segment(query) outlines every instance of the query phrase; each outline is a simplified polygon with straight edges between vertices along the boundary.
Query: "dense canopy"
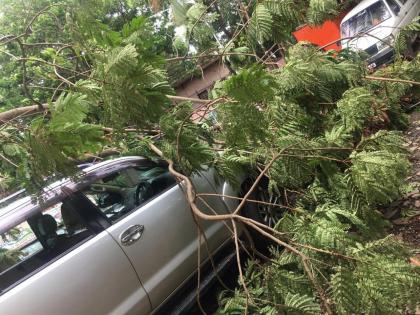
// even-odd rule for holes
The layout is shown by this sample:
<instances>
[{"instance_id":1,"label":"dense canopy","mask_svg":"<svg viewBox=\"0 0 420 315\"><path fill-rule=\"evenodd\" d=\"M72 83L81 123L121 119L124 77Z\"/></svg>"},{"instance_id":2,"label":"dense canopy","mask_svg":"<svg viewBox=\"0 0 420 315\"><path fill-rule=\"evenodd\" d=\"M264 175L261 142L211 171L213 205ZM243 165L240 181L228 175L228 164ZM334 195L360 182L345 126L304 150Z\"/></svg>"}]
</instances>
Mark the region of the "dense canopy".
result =
<instances>
[{"instance_id":1,"label":"dense canopy","mask_svg":"<svg viewBox=\"0 0 420 315\"><path fill-rule=\"evenodd\" d=\"M326 52L307 43L296 43L290 32L304 24L320 24L358 2L329 0L195 1L174 0L170 1L44 0L28 1L2 0L0 14L0 188L2 192L13 191L21 187L35 191L48 180L75 174L77 163L111 150L116 155L144 155L154 158L159 155L175 166L173 173L178 179L188 182L188 177L207 165L214 167L222 177L238 185L238 174L247 174L253 181L261 173L268 181L267 191L285 198L284 215L274 229L259 227L236 212L227 221L233 224L245 223L252 229L268 234L280 247L272 248L272 262L264 265L251 261L239 288L233 295L228 293L221 300L220 314L256 313L261 314L395 314L413 310L419 302L420 277L418 268L409 264L410 251L386 232L388 223L381 214L381 209L404 194L409 165L401 131L407 126L407 118L401 107L401 99L414 98L420 77L419 58L409 61L403 58L403 50L410 34L420 29L417 21L403 29L396 43L397 57L393 65L369 74L362 55L351 51ZM202 116L197 123L190 121L195 109L189 101L176 105L170 100L174 94L172 83L186 74L200 73L198 65L206 58L215 58L228 66L232 74L229 78L216 84L206 105L215 114L216 124ZM195 216L200 217L200 208L196 205L193 186L186 192ZM280 57L285 57L285 65L277 70L269 66Z\"/></svg>"}]
</instances>

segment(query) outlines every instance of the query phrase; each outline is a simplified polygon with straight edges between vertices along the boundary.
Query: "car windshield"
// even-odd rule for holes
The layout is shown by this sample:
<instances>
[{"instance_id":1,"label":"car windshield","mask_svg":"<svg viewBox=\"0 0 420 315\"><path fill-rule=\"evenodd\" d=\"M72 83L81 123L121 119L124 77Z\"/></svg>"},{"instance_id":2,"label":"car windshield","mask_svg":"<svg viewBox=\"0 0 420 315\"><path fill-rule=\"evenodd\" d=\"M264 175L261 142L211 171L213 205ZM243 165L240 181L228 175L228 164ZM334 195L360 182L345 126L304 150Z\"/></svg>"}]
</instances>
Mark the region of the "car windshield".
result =
<instances>
[{"instance_id":1,"label":"car windshield","mask_svg":"<svg viewBox=\"0 0 420 315\"><path fill-rule=\"evenodd\" d=\"M361 32L364 32L377 25L381 23L391 17L390 13L384 2L378 1L365 9L361 11L346 21L341 25L341 37L350 37L355 35Z\"/></svg>"}]
</instances>

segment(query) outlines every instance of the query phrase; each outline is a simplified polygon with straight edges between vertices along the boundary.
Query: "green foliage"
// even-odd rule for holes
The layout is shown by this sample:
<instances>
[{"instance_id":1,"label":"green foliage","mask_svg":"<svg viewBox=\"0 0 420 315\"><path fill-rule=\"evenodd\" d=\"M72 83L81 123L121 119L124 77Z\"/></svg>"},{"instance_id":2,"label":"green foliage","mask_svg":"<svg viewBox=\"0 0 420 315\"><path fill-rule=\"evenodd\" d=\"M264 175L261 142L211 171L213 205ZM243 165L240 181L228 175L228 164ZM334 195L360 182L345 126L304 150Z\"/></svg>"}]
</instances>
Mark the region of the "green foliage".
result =
<instances>
[{"instance_id":1,"label":"green foliage","mask_svg":"<svg viewBox=\"0 0 420 315\"><path fill-rule=\"evenodd\" d=\"M285 297L284 296L285 302L285 306L287 313L292 314L319 314L320 310L319 304L315 303L313 297L303 295L287 293Z\"/></svg>"},{"instance_id":2,"label":"green foliage","mask_svg":"<svg viewBox=\"0 0 420 315\"><path fill-rule=\"evenodd\" d=\"M101 126L85 122L91 105L87 100L85 95L77 93L69 93L67 94L61 94L51 109L51 117L34 120L27 134L29 147L28 148L26 161L28 169L25 167L23 176L29 182L42 186L45 178L74 174L75 166L72 159L76 159L86 153L94 153L101 149L103 141L103 132Z\"/></svg>"},{"instance_id":3,"label":"green foliage","mask_svg":"<svg viewBox=\"0 0 420 315\"><path fill-rule=\"evenodd\" d=\"M339 6L337 0L309 0L309 8L307 13L307 17L310 23L314 25L320 25L326 20L331 19L338 15L339 11Z\"/></svg>"},{"instance_id":4,"label":"green foliage","mask_svg":"<svg viewBox=\"0 0 420 315\"><path fill-rule=\"evenodd\" d=\"M237 101L241 103L250 103L255 102L268 101L273 98L276 85L274 77L260 66L256 66L248 69L245 69L236 75L231 77L224 82L224 88L227 94L232 97Z\"/></svg>"},{"instance_id":5,"label":"green foliage","mask_svg":"<svg viewBox=\"0 0 420 315\"><path fill-rule=\"evenodd\" d=\"M120 1L119 5L109 1L96 0L81 2L66 1L66 6L54 6L33 25L32 33L22 35L29 56L35 56L26 63L28 84L42 86L23 91L23 62L12 62L11 54L21 55L19 44L12 42L4 47L9 54L1 54L0 64L5 74L0 80L0 100L3 107L11 107L16 100L21 104L49 101L49 112L38 118L19 118L0 127L1 151L0 161L1 185L9 185L10 177L33 188L52 178L75 175L75 162L106 147L118 147L123 154L152 155L147 145L154 143L184 174L191 175L207 167L214 167L223 178L239 185L238 174L246 173L252 178L271 161L272 165L267 172L270 193L294 191L296 195L289 206L297 211L287 211L276 227L283 240L301 252L303 257L277 247L272 249L272 263L260 264L250 262L246 271L246 284L253 299L248 300L241 288L232 295L224 294L219 314L243 314L245 307L253 314L319 314L324 312L322 297L314 285L315 280L324 291L334 313L396 314L413 309L419 304L419 270L406 263L410 253L390 237L378 240L378 235L383 235L386 222L379 213L381 207L400 197L409 166L401 134L393 129L403 127L406 121L400 106L401 99L411 92L412 84L365 80L366 70L358 54L345 51L339 53L325 52L306 43L291 46L291 31L303 23L320 24L348 4L330 0L294 1L290 0L243 2L244 11L237 11L237 1L201 2L171 1L172 16L168 15L168 2L162 2L164 10L155 16L143 1ZM210 109L217 123L211 126L208 122L192 123L195 106L189 103L172 105L167 95L175 93L168 82L177 82L196 70L195 56L188 56L195 49L197 53L228 52L222 59L237 72L217 84L211 94L214 101ZM374 75L419 82L418 58L411 62L399 60L392 66L378 70ZM280 69L269 71L263 67L264 58L257 58L259 65L252 63L254 53L260 56L277 42L286 57L286 65ZM5 34L20 34L25 28L4 15L0 17ZM30 46L40 40L53 43L55 39L61 43L71 42L71 46L54 45ZM191 58L166 66L165 59L173 55ZM34 14L50 2L37 0L30 10ZM54 14L64 27L61 36L50 24L55 22ZM185 27L185 36L174 37L174 25ZM234 30L242 19L244 33L238 35ZM15 12L7 0L4 12ZM25 11L25 23L30 17L19 3L16 10ZM10 21L15 23L10 29L5 26ZM142 11L150 19L137 15ZM309 265L309 275L302 259ZM170 71L170 81L165 69Z\"/></svg>"},{"instance_id":6,"label":"green foliage","mask_svg":"<svg viewBox=\"0 0 420 315\"><path fill-rule=\"evenodd\" d=\"M98 56L97 68L89 85L95 89L98 81L104 83L101 87L101 93L96 93L95 102L103 104L106 117L110 124L117 127L127 123L141 128L149 124L156 123L169 103L166 95L174 93L167 80L166 73L161 68L163 64L162 60L159 56L149 52L144 54L153 46L153 39L148 38L147 31L150 27L143 19L136 19L122 29L121 45L112 48Z\"/></svg>"},{"instance_id":7,"label":"green foliage","mask_svg":"<svg viewBox=\"0 0 420 315\"><path fill-rule=\"evenodd\" d=\"M309 47L304 44L300 43L290 49L289 52L286 65L280 71L278 76L279 92L289 99L294 99L305 102L305 100L299 100L306 97L306 102L311 103L312 101L331 102L339 99L344 91L359 81L363 73L363 69L359 60L341 60L324 53L315 47Z\"/></svg>"},{"instance_id":8,"label":"green foliage","mask_svg":"<svg viewBox=\"0 0 420 315\"><path fill-rule=\"evenodd\" d=\"M296 23L301 22L302 8L300 8L297 2L292 0L267 0L263 2L265 6L271 13L284 19L285 17L289 22L292 21Z\"/></svg>"},{"instance_id":9,"label":"green foliage","mask_svg":"<svg viewBox=\"0 0 420 315\"><path fill-rule=\"evenodd\" d=\"M362 138L358 145L359 150L367 151L371 152L372 151L386 151L392 153L407 154L407 150L404 147L404 142L403 137L401 132L397 131L391 131L381 130L376 133L368 137L362 137Z\"/></svg>"},{"instance_id":10,"label":"green foliage","mask_svg":"<svg viewBox=\"0 0 420 315\"><path fill-rule=\"evenodd\" d=\"M344 93L342 98L337 104L337 109L342 120L343 124L347 130L352 131L360 131L367 121L369 119L374 115L373 106L374 99L370 92L365 88L361 87L357 87L349 90Z\"/></svg>"},{"instance_id":11,"label":"green foliage","mask_svg":"<svg viewBox=\"0 0 420 315\"><path fill-rule=\"evenodd\" d=\"M412 22L405 26L399 31L395 40L395 42L394 46L396 51L398 55L401 55L405 53L411 44L412 40L417 36L420 30L420 17L416 17Z\"/></svg>"},{"instance_id":12,"label":"green foliage","mask_svg":"<svg viewBox=\"0 0 420 315\"><path fill-rule=\"evenodd\" d=\"M337 242L329 243L336 253L341 253L345 258L319 253L309 250L302 251L310 257L310 267L322 274L317 280L327 288L328 299L333 307L334 314L404 314L406 310L413 312L420 302L419 297L419 287L420 275L418 267L407 264L406 260L409 254L402 245L387 237L363 245L356 241L348 243L344 246ZM263 314L322 314L319 299L314 298L311 293L311 284L307 279L304 271L299 268L300 260L288 251L277 251L273 251L274 263L267 266L254 264L249 266L246 274L248 279L255 277L258 281L247 282L248 289L251 295L252 300L248 300L248 310L257 310ZM319 222L306 219L304 224L298 219L286 215L278 227L285 231L287 226L296 232L298 242L307 245L320 244L331 237L332 233L312 233L308 239L312 242L306 243L298 234L307 231L307 227ZM240 290L229 297L222 298L223 307L219 314L239 314L244 311L246 298ZM341 230L336 223L336 229Z\"/></svg>"},{"instance_id":13,"label":"green foliage","mask_svg":"<svg viewBox=\"0 0 420 315\"><path fill-rule=\"evenodd\" d=\"M335 268L335 272L331 278L331 293L333 300L337 306L337 313L342 314L360 313L359 302L361 298L359 289L354 281L353 277L353 273L345 268L339 266Z\"/></svg>"},{"instance_id":14,"label":"green foliage","mask_svg":"<svg viewBox=\"0 0 420 315\"><path fill-rule=\"evenodd\" d=\"M213 151L206 140L206 130L199 125L192 122L191 117L193 111L190 103L184 103L179 105L169 114L162 116L160 123L160 127L166 136L162 146L165 157L177 162L179 166L185 174L190 174L202 169L203 165L208 165L214 160Z\"/></svg>"},{"instance_id":15,"label":"green foliage","mask_svg":"<svg viewBox=\"0 0 420 315\"><path fill-rule=\"evenodd\" d=\"M285 149L267 172L272 191L280 190L284 187L302 192L295 203L296 211L286 214L275 228L284 235L284 239L306 256L316 279L325 290L334 312L338 314L398 314L403 312L405 307L412 309L419 303L417 289L419 278L418 270L407 263L408 252L389 238L378 240L378 235L383 235L386 224L376 207L385 205L400 197L409 166L402 136L399 131L377 130L379 122L384 125L383 118L394 109L395 117L387 121L391 125L401 117L401 110L397 109L399 100L410 89L397 83L387 84L388 92L384 97L384 83L362 81L363 70L356 55L343 55L336 59L311 47L298 44L290 50L286 66L273 74L278 85L273 97L263 100L248 98L259 111L252 130L238 127L231 138L242 139L240 150L231 150L221 163L223 174L229 174L228 167L238 170L246 164L263 167L270 161L274 153ZM275 258L273 263L259 267L254 264L246 278L252 301L248 300L248 311L263 314L320 314L322 307L320 298L302 264L301 258L288 251L274 249L272 253ZM244 310L247 300L243 290L238 290L232 295L223 297L220 314L240 314ZM417 76L414 63L404 62L382 70L385 76L390 72L404 75L412 79ZM222 134L230 130L234 117L240 117L238 124L247 116L239 110L228 119L221 119ZM245 135L255 134L258 119L269 132L261 133L258 141L247 141ZM236 97L226 86L216 92L220 95L227 95L238 101L237 107L249 103ZM226 112L226 103L217 106L217 111L222 117ZM394 277L401 269L401 277ZM235 142L226 142L229 148Z\"/></svg>"},{"instance_id":16,"label":"green foliage","mask_svg":"<svg viewBox=\"0 0 420 315\"><path fill-rule=\"evenodd\" d=\"M386 204L401 196L399 190L408 174L409 166L406 155L399 153L384 151L376 151L370 152L362 151L353 153L350 157L352 161L352 165L349 169L349 176L359 191L364 194L366 199L369 204Z\"/></svg>"},{"instance_id":17,"label":"green foliage","mask_svg":"<svg viewBox=\"0 0 420 315\"><path fill-rule=\"evenodd\" d=\"M270 38L271 28L273 22L269 10L262 4L257 4L252 16L251 21L248 28L248 35L251 43L255 42L259 43L263 43L266 39Z\"/></svg>"}]
</instances>

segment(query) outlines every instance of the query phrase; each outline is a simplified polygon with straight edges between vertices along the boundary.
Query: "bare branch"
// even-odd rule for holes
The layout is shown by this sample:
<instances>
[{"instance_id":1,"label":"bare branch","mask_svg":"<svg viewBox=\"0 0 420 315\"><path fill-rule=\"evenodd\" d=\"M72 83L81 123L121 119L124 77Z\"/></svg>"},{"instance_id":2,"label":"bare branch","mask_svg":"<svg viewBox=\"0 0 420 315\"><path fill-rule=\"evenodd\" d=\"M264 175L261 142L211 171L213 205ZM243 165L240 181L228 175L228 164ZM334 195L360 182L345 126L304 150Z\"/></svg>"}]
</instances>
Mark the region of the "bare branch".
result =
<instances>
[{"instance_id":1,"label":"bare branch","mask_svg":"<svg viewBox=\"0 0 420 315\"><path fill-rule=\"evenodd\" d=\"M370 76L365 76L366 79L373 80L383 81L394 82L404 83L416 85L420 86L420 82L408 80L401 79L389 78L384 77Z\"/></svg>"}]
</instances>

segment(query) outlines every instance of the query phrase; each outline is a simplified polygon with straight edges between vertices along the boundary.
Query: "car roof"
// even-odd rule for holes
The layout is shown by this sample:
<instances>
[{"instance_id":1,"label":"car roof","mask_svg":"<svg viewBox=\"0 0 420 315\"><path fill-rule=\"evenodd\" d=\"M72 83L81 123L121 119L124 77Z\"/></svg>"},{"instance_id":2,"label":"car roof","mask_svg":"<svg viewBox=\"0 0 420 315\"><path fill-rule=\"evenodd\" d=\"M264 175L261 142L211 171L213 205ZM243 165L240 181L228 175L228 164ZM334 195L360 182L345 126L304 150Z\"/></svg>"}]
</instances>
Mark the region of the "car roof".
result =
<instances>
[{"instance_id":1,"label":"car roof","mask_svg":"<svg viewBox=\"0 0 420 315\"><path fill-rule=\"evenodd\" d=\"M61 179L43 188L41 194L35 195L26 195L18 199L15 199L25 192L24 190L19 191L13 195L0 200L0 234L6 231L16 225L25 220L36 212L55 203L66 197L66 192L61 189L65 187L71 191L80 189L78 184L82 182L87 185L92 182L105 176L112 172L132 166L137 166L143 162L152 162L146 158L138 156L128 156L104 161L87 167L82 170L76 180L68 178Z\"/></svg>"},{"instance_id":2,"label":"car roof","mask_svg":"<svg viewBox=\"0 0 420 315\"><path fill-rule=\"evenodd\" d=\"M364 0L357 5L348 13L345 16L342 20L341 24L348 20L349 19L354 16L361 11L365 9L373 4L383 0Z\"/></svg>"}]
</instances>

